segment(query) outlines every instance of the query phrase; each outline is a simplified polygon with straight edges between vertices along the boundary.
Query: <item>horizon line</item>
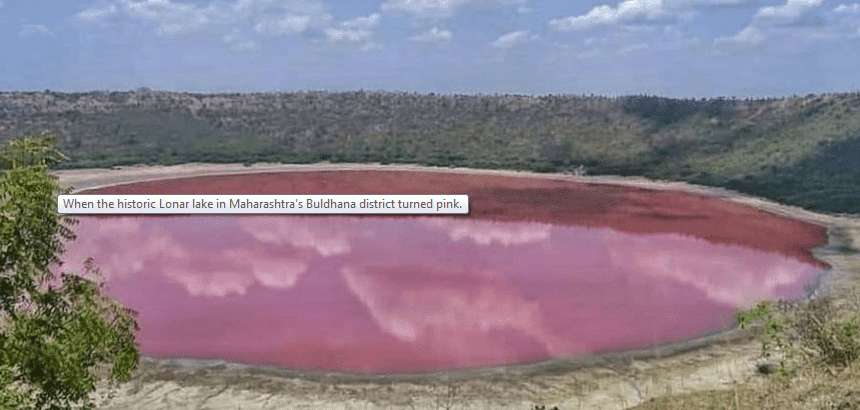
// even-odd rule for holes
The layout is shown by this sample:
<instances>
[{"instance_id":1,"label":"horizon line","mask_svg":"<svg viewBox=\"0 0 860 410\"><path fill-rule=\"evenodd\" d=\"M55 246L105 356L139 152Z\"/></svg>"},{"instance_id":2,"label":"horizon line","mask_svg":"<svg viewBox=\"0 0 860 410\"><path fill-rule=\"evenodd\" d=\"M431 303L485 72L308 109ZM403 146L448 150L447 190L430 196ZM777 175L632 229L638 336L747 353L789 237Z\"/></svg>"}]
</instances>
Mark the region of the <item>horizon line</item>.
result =
<instances>
[{"instance_id":1,"label":"horizon line","mask_svg":"<svg viewBox=\"0 0 860 410\"><path fill-rule=\"evenodd\" d=\"M524 94L513 92L495 92L491 93L477 92L470 93L466 92L461 93L453 92L447 93L430 91L370 89L336 90L321 89L252 91L210 91L204 92L184 90L174 90L152 89L148 87L138 87L134 89L95 89L84 91L71 91L53 90L49 88L41 90L0 90L0 96L28 94L97 95L126 94L176 94L199 95L238 95L242 96L264 94L348 94L355 93L432 96L443 97L515 97L528 98L569 97L615 99L639 97L659 98L673 100L772 100L806 98L860 94L860 88L848 91L808 93L804 95L797 94L787 95L749 95L745 96L733 95L721 95L705 97L690 96L686 97L672 97L656 94L641 93L627 94L571 93Z\"/></svg>"}]
</instances>

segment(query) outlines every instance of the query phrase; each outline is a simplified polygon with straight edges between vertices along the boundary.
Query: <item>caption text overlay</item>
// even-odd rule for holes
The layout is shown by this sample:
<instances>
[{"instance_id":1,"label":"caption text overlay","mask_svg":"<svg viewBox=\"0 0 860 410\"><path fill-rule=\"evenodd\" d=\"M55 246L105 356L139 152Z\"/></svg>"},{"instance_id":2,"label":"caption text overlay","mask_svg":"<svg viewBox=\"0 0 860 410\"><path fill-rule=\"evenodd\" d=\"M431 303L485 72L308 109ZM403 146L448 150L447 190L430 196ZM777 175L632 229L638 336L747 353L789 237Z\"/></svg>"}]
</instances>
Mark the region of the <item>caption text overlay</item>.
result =
<instances>
[{"instance_id":1,"label":"caption text overlay","mask_svg":"<svg viewBox=\"0 0 860 410\"><path fill-rule=\"evenodd\" d=\"M62 214L468 214L469 206L468 195L90 195L58 195L58 212Z\"/></svg>"}]
</instances>

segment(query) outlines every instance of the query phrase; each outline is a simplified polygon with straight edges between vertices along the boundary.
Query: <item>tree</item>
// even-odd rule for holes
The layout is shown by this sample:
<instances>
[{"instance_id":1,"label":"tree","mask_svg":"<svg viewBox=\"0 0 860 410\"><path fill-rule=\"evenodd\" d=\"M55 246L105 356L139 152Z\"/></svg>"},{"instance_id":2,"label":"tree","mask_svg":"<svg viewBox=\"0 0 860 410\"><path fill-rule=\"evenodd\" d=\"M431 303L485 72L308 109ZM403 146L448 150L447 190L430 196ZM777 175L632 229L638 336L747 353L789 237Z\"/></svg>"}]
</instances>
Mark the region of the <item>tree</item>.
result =
<instances>
[{"instance_id":1,"label":"tree","mask_svg":"<svg viewBox=\"0 0 860 410\"><path fill-rule=\"evenodd\" d=\"M62 265L60 258L64 250L64 243L75 238L72 227L78 221L68 216L58 214L57 195L60 191L57 178L47 172L47 167L67 158L55 148L54 141L47 135L34 133L9 142L0 149L2 172L0 176L0 409L41 410L94 409L90 393L94 392L98 381L104 379L114 382L127 379L140 360L133 333L137 330L136 313L104 295L104 282L92 258L86 260L83 274L53 273L54 268Z\"/></svg>"}]
</instances>

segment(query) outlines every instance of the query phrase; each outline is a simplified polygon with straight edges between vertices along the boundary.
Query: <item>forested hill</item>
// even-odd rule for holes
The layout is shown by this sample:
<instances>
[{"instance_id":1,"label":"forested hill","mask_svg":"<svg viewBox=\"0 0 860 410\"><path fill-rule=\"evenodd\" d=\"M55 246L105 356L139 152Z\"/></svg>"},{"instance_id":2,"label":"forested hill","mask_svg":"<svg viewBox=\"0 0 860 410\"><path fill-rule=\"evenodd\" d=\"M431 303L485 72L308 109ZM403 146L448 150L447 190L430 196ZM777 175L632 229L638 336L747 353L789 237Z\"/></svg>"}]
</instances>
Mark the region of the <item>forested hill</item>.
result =
<instances>
[{"instance_id":1,"label":"forested hill","mask_svg":"<svg viewBox=\"0 0 860 410\"><path fill-rule=\"evenodd\" d=\"M329 93L323 92L230 94L193 94L144 90L122 92L65 93L49 92L0 92L0 139L7 140L29 131L56 131L61 148L71 159L63 168L105 167L134 164L173 164L191 162L373 162L520 169L548 172L567 171L584 164L590 174L637 175L725 187L816 210L860 214L860 93L813 95L774 99L672 99L648 96L609 97L568 95L528 96L506 95L425 95L410 93L364 92Z\"/></svg>"}]
</instances>

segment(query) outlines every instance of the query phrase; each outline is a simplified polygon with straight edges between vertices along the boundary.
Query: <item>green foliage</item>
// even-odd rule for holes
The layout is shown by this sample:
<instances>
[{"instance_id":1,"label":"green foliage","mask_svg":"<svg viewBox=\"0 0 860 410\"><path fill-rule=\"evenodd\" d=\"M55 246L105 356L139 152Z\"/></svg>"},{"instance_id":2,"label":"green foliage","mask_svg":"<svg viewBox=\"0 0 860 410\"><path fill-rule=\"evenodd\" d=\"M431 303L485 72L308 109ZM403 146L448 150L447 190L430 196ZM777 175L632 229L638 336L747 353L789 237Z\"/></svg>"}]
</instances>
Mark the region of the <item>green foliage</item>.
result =
<instances>
[{"instance_id":1,"label":"green foliage","mask_svg":"<svg viewBox=\"0 0 860 410\"><path fill-rule=\"evenodd\" d=\"M59 266L64 241L75 239L71 227L76 221L57 213L56 195L59 189L56 179L47 173L47 166L63 158L49 137L42 135L30 135L8 143L2 150L0 156L4 169L0 183L0 311L0 409L42 410L89 409L94 407L89 396L95 389L97 381L104 376L113 382L127 379L140 360L133 334L137 330L136 313L124 308L104 295L104 283L91 258L86 261L83 274L54 274L51 266Z\"/></svg>"},{"instance_id":2,"label":"green foliage","mask_svg":"<svg viewBox=\"0 0 860 410\"><path fill-rule=\"evenodd\" d=\"M240 127L219 127L214 123L195 117L188 113L168 112L145 110L123 110L107 114L87 116L71 120L66 128L67 137L63 140L61 148L72 158L63 167L104 167L145 163L154 163L168 165L199 161L239 162L256 161L264 154L273 150L272 144L262 141L248 129Z\"/></svg>"},{"instance_id":3,"label":"green foliage","mask_svg":"<svg viewBox=\"0 0 860 410\"><path fill-rule=\"evenodd\" d=\"M791 377L796 370L792 365L791 361L797 353L795 346L790 339L792 335L785 330L791 325L789 318L779 310L774 307L774 303L770 301L761 301L752 309L738 313L737 320L741 328L745 329L754 324L758 324L757 331L762 343L762 356L769 359L777 352L783 355L779 358L780 370L780 375L784 377Z\"/></svg>"},{"instance_id":4,"label":"green foliage","mask_svg":"<svg viewBox=\"0 0 860 410\"><path fill-rule=\"evenodd\" d=\"M855 166L860 150L860 98L854 93L771 99L673 99L651 96L606 97L563 95L536 97L504 95L420 95L412 93L311 92L303 93L199 95L178 93L136 94L136 104L126 102L128 94L106 96L53 93L57 100L87 99L106 107L98 113L85 110L37 112L41 126L62 129L61 147L71 158L57 168L90 168L138 164L227 163L281 162L285 163L348 162L410 163L428 165L563 172L582 163L593 175L608 174L685 181L727 188L814 210L860 214L860 167ZM204 106L187 105L193 97Z\"/></svg>"},{"instance_id":5,"label":"green foliage","mask_svg":"<svg viewBox=\"0 0 860 410\"><path fill-rule=\"evenodd\" d=\"M795 375L798 366L807 360L819 360L829 366L846 367L860 359L860 312L855 311L839 314L828 297L819 297L806 302L798 307L791 307L785 302L760 302L752 309L740 312L736 317L742 329L755 326L762 343L762 354L766 359L778 355L780 376L787 379Z\"/></svg>"},{"instance_id":6,"label":"green foliage","mask_svg":"<svg viewBox=\"0 0 860 410\"><path fill-rule=\"evenodd\" d=\"M31 136L20 139L10 141L0 149L0 164L2 168L8 170L18 168L24 168L33 166L38 167L47 167L68 159L65 155L55 149L54 143L49 135L44 134L37 136Z\"/></svg>"},{"instance_id":7,"label":"green foliage","mask_svg":"<svg viewBox=\"0 0 860 410\"><path fill-rule=\"evenodd\" d=\"M757 178L744 178L731 180L726 184L728 188L767 197L774 198L803 207L832 212L845 213L860 213L860 188L856 185L860 179L860 167L858 167L856 158L860 157L860 135L836 142L820 143L817 153L790 166L772 168L767 174Z\"/></svg>"}]
</instances>

